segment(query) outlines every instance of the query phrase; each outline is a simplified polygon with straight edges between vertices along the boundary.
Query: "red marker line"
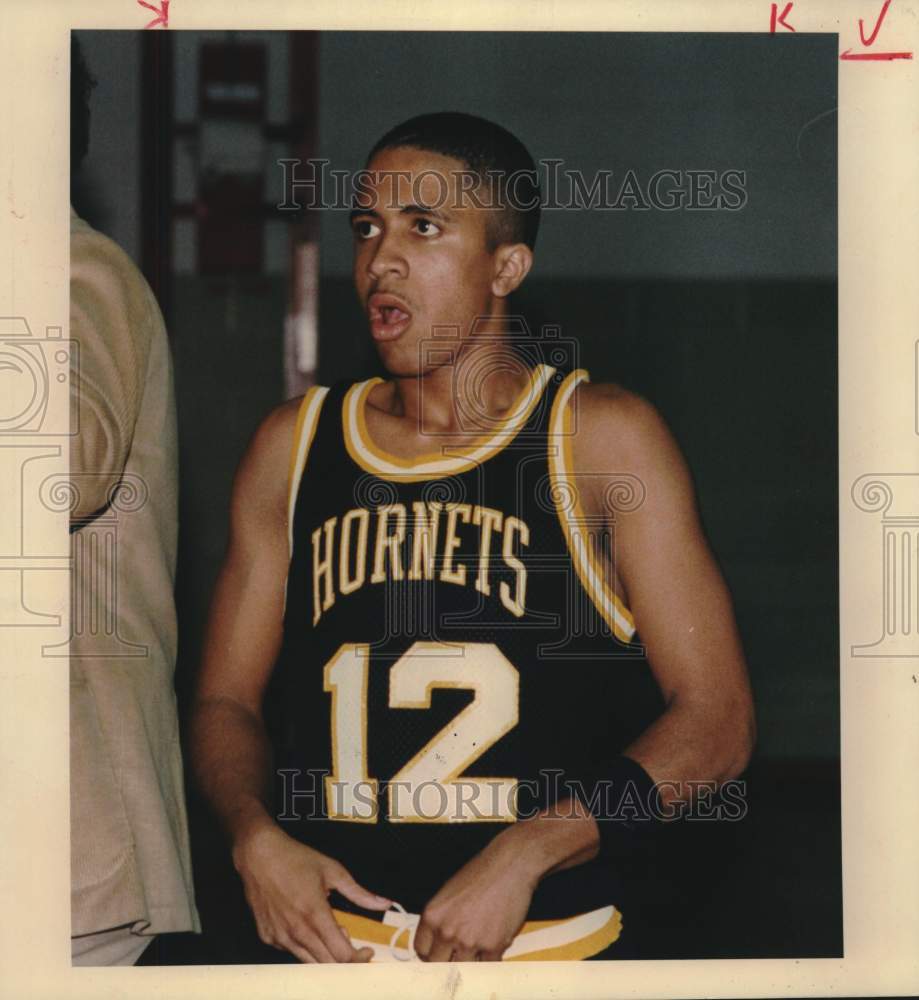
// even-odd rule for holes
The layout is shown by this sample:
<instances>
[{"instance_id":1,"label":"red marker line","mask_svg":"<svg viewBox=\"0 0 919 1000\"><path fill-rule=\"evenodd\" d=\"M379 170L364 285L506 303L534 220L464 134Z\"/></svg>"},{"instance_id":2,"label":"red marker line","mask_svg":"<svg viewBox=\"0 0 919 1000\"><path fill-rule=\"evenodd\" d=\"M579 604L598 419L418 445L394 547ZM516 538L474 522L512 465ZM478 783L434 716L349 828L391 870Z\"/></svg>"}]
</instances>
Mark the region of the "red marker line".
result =
<instances>
[{"instance_id":1,"label":"red marker line","mask_svg":"<svg viewBox=\"0 0 919 1000\"><path fill-rule=\"evenodd\" d=\"M847 49L840 55L840 59L850 61L891 61L897 59L906 59L910 60L914 57L912 52L863 53L852 54L851 49Z\"/></svg>"}]
</instances>

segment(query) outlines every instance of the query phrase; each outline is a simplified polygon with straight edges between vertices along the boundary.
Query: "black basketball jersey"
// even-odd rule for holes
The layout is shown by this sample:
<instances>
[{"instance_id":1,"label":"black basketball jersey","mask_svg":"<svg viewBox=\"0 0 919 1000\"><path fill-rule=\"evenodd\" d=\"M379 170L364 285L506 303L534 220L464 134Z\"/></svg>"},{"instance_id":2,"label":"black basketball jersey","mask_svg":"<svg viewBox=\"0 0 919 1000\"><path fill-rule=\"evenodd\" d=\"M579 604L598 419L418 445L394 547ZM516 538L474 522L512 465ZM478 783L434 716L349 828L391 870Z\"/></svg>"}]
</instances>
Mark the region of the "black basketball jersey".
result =
<instances>
[{"instance_id":1,"label":"black basketball jersey","mask_svg":"<svg viewBox=\"0 0 919 1000\"><path fill-rule=\"evenodd\" d=\"M287 584L283 645L271 686L281 715L274 731L279 822L289 834L341 861L364 886L419 912L441 885L505 826L566 795L563 783L596 774L651 722L663 707L627 611L609 586L599 528L585 518L577 497L584 484L571 468L572 390L588 373L538 365L509 414L473 443L408 460L383 452L369 437L363 410L368 393L378 379L311 389L301 407L291 465L290 524L291 559ZM547 877L535 894L529 919L559 918L617 902L616 876L594 861Z\"/></svg>"}]
</instances>

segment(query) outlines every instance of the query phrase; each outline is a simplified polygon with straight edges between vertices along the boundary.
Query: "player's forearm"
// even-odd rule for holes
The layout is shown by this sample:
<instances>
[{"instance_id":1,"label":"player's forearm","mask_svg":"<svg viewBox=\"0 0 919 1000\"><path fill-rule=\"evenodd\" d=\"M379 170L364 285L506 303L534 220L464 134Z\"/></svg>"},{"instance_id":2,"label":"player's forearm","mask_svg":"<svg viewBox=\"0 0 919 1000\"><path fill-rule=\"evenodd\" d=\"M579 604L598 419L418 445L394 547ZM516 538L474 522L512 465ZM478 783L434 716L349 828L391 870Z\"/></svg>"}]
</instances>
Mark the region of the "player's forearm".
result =
<instances>
[{"instance_id":1,"label":"player's forearm","mask_svg":"<svg viewBox=\"0 0 919 1000\"><path fill-rule=\"evenodd\" d=\"M675 698L657 720L626 748L624 753L640 764L656 784L661 805L665 807L691 801L702 787L712 788L737 777L747 767L755 740L755 722L752 703L746 696L720 702L686 701Z\"/></svg>"},{"instance_id":2,"label":"player's forearm","mask_svg":"<svg viewBox=\"0 0 919 1000\"><path fill-rule=\"evenodd\" d=\"M275 825L268 808L269 790L270 748L263 724L257 716L232 700L215 698L201 701L196 705L192 721L191 754L195 777L202 792L214 810L233 848L266 825Z\"/></svg>"},{"instance_id":3,"label":"player's forearm","mask_svg":"<svg viewBox=\"0 0 919 1000\"><path fill-rule=\"evenodd\" d=\"M562 799L550 810L544 810L534 816L518 822L504 830L493 839L489 849L506 855L507 862L519 868L523 876L537 882L546 875L585 863L596 857L599 847L599 834L596 822L579 799Z\"/></svg>"},{"instance_id":4,"label":"player's forearm","mask_svg":"<svg viewBox=\"0 0 919 1000\"><path fill-rule=\"evenodd\" d=\"M731 703L697 706L675 700L647 730L625 750L625 755L640 764L656 784L661 807L665 809L693 799L702 787L711 788L739 775L748 762L755 737L755 727L751 703L745 698ZM579 798L560 800L554 808L517 823L495 837L489 849L504 854L507 861L536 882L551 873L582 864L596 857L600 847L599 826Z\"/></svg>"}]
</instances>

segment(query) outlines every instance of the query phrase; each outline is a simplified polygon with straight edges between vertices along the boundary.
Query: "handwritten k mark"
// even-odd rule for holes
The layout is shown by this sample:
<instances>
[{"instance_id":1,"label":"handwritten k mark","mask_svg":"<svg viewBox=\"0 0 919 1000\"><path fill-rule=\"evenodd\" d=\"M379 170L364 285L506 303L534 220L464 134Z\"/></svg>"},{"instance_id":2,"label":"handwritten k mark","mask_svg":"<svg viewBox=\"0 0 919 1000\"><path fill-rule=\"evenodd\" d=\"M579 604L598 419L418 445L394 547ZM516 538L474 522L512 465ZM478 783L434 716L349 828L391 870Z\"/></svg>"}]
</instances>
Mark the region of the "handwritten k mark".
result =
<instances>
[{"instance_id":1,"label":"handwritten k mark","mask_svg":"<svg viewBox=\"0 0 919 1000\"><path fill-rule=\"evenodd\" d=\"M145 26L145 30L150 29L162 24L164 28L168 28L168 16L170 0L160 0L160 6L158 8L144 0L136 0L139 5L152 11L157 14L156 18Z\"/></svg>"}]
</instances>

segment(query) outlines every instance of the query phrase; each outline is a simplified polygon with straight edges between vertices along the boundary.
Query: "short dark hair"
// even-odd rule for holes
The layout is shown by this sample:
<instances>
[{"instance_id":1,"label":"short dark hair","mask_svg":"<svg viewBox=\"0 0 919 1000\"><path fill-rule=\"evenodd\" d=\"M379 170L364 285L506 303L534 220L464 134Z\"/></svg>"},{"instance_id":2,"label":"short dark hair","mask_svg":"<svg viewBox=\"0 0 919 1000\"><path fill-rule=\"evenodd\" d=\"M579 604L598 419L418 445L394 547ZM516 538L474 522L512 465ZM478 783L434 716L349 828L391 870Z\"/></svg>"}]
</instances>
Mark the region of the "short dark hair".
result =
<instances>
[{"instance_id":1,"label":"short dark hair","mask_svg":"<svg viewBox=\"0 0 919 1000\"><path fill-rule=\"evenodd\" d=\"M476 116L460 112L437 112L414 117L394 127L376 143L367 158L367 164L382 150L400 147L409 147L454 158L479 177L481 186L491 189L495 180L494 204L501 207L489 213L486 231L489 252L503 243L521 242L534 249L540 221L540 193L534 159L520 140L500 125ZM514 176L513 188L508 191L507 179Z\"/></svg>"},{"instance_id":2,"label":"short dark hair","mask_svg":"<svg viewBox=\"0 0 919 1000\"><path fill-rule=\"evenodd\" d=\"M85 60L82 49L75 33L71 32L70 144L71 172L75 173L88 152L90 119L89 95L97 82L90 73Z\"/></svg>"}]
</instances>

